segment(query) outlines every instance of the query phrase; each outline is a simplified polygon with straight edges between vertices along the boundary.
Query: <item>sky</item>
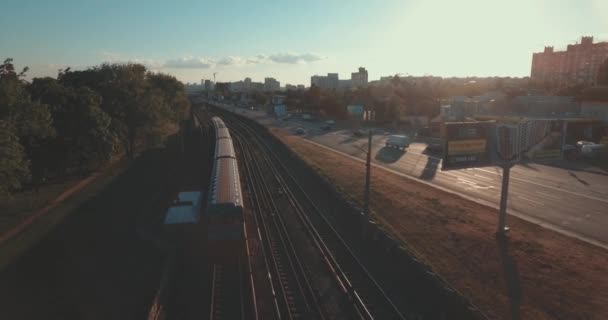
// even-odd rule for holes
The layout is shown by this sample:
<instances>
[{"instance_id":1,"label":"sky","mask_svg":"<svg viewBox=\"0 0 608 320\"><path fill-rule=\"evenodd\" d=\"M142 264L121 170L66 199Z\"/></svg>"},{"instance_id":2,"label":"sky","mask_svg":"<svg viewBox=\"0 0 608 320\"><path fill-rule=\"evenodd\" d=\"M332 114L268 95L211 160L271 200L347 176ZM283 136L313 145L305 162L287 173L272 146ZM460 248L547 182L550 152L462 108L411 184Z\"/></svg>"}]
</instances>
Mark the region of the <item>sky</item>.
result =
<instances>
[{"instance_id":1,"label":"sky","mask_svg":"<svg viewBox=\"0 0 608 320\"><path fill-rule=\"evenodd\" d=\"M131 62L143 63L152 70L172 74L182 81L200 83L200 79L212 79L215 72L217 81L236 81L249 77L256 81L263 81L264 77L275 77L282 84L310 84L311 75L337 72L345 80L361 65L368 70L370 80L389 75L480 76L529 76L532 52L542 51L545 45L554 45L557 50L579 40L582 35L594 36L598 40L608 41L608 0L381 0L335 0L197 1L73 0L3 0L0 16L0 59L12 57L17 67L30 66L29 77L56 76L57 70L68 67L80 69L106 62L114 63Z\"/></svg>"}]
</instances>

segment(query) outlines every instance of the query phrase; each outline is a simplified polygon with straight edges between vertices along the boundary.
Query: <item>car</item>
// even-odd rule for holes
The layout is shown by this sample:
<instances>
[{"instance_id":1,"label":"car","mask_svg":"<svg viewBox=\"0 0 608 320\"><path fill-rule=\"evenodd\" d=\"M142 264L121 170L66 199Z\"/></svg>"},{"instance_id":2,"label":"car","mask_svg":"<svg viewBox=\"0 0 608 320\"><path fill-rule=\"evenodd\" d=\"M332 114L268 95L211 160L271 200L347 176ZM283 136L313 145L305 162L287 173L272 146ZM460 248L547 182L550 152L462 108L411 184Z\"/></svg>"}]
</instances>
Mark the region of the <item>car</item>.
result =
<instances>
[{"instance_id":1,"label":"car","mask_svg":"<svg viewBox=\"0 0 608 320\"><path fill-rule=\"evenodd\" d=\"M442 143L434 142L433 143L429 143L426 148L427 151L435 153L439 153L443 152L443 145Z\"/></svg>"},{"instance_id":2,"label":"car","mask_svg":"<svg viewBox=\"0 0 608 320\"><path fill-rule=\"evenodd\" d=\"M298 135L304 135L306 133L304 129L300 127L298 127L297 129L296 127L295 133Z\"/></svg>"},{"instance_id":3,"label":"car","mask_svg":"<svg viewBox=\"0 0 608 320\"><path fill-rule=\"evenodd\" d=\"M330 125L326 124L327 125L324 125L320 128L325 131L330 131L332 128Z\"/></svg>"},{"instance_id":4,"label":"car","mask_svg":"<svg viewBox=\"0 0 608 320\"><path fill-rule=\"evenodd\" d=\"M393 147L398 149L405 150L410 144L410 139L408 136L402 135L392 135L390 136L389 136L385 143L386 147Z\"/></svg>"},{"instance_id":5,"label":"car","mask_svg":"<svg viewBox=\"0 0 608 320\"><path fill-rule=\"evenodd\" d=\"M591 145L595 145L595 143L590 141L578 141L576 144L576 146L580 149L584 147L584 146Z\"/></svg>"},{"instance_id":6,"label":"car","mask_svg":"<svg viewBox=\"0 0 608 320\"><path fill-rule=\"evenodd\" d=\"M354 136L362 136L366 134L367 132L367 130L357 129L358 130L354 130L353 133Z\"/></svg>"},{"instance_id":7,"label":"car","mask_svg":"<svg viewBox=\"0 0 608 320\"><path fill-rule=\"evenodd\" d=\"M328 125L334 125L335 123L335 121L333 120L329 120L325 121L325 124Z\"/></svg>"},{"instance_id":8,"label":"car","mask_svg":"<svg viewBox=\"0 0 608 320\"><path fill-rule=\"evenodd\" d=\"M594 143L592 144L587 144L582 146L580 150L582 155L588 157L593 157L597 155L605 146L600 144L596 144Z\"/></svg>"}]
</instances>

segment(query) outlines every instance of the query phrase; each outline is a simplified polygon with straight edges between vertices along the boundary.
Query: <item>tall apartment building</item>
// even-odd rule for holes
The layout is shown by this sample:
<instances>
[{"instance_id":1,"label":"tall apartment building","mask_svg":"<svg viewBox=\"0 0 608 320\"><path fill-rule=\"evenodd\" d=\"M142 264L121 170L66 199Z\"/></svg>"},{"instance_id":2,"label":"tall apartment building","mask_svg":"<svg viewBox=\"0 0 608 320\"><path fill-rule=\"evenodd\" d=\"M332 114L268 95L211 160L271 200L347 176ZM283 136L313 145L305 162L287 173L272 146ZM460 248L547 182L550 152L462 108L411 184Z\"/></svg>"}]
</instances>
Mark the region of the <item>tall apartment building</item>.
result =
<instances>
[{"instance_id":1,"label":"tall apartment building","mask_svg":"<svg viewBox=\"0 0 608 320\"><path fill-rule=\"evenodd\" d=\"M318 76L316 75L311 77L311 86L313 85L321 88L328 89L335 89L339 88L339 78L338 73L328 73L327 76Z\"/></svg>"},{"instance_id":2,"label":"tall apartment building","mask_svg":"<svg viewBox=\"0 0 608 320\"><path fill-rule=\"evenodd\" d=\"M280 82L273 78L268 77L264 79L264 90L267 91L279 91L280 89Z\"/></svg>"},{"instance_id":3,"label":"tall apartment building","mask_svg":"<svg viewBox=\"0 0 608 320\"><path fill-rule=\"evenodd\" d=\"M362 67L358 67L358 72L355 72L351 73L351 85L354 87L362 87L367 85L368 83L368 73L366 69Z\"/></svg>"},{"instance_id":4,"label":"tall apartment building","mask_svg":"<svg viewBox=\"0 0 608 320\"><path fill-rule=\"evenodd\" d=\"M597 76L600 65L608 58L608 42L593 43L593 37L581 37L581 43L567 45L566 51L555 51L552 46L545 47L543 52L533 53L531 72L531 80L533 83L546 84L559 87L566 87L576 85L595 85L597 80Z\"/></svg>"}]
</instances>

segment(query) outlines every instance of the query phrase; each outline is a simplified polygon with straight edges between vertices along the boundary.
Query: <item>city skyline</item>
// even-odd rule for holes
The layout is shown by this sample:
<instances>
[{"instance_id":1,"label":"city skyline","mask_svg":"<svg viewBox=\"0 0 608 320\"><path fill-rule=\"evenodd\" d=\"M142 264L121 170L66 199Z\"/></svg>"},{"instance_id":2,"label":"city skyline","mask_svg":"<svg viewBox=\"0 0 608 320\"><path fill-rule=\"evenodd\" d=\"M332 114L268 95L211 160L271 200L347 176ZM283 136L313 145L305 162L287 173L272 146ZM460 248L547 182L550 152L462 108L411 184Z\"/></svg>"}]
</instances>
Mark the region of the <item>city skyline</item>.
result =
<instances>
[{"instance_id":1,"label":"city skyline","mask_svg":"<svg viewBox=\"0 0 608 320\"><path fill-rule=\"evenodd\" d=\"M398 73L416 76L430 75L443 77L492 76L529 77L533 52L539 52L546 46L564 47L579 40L581 36L594 36L597 42L608 40L608 21L601 12L608 12L608 3L604 1L518 1L506 3L472 0L455 3L436 1L386 1L379 7L364 1L351 1L348 10L341 10L341 4L318 1L284 4L240 2L229 6L215 2L183 1L178 4L162 2L145 2L95 1L85 4L75 1L27 3L9 0L5 7L7 12L16 12L0 22L0 51L4 58L13 57L18 67L30 66L29 76L56 76L58 70L69 66L78 69L102 63L139 62L154 70L174 75L183 82L199 83L201 79L213 79L213 73L217 73L216 80L222 82L238 81L248 77L260 81L267 77L279 79L282 84L309 84L311 76L338 72L345 79L361 65L370 70L369 80ZM10 26L22 26L15 33Z\"/></svg>"}]
</instances>

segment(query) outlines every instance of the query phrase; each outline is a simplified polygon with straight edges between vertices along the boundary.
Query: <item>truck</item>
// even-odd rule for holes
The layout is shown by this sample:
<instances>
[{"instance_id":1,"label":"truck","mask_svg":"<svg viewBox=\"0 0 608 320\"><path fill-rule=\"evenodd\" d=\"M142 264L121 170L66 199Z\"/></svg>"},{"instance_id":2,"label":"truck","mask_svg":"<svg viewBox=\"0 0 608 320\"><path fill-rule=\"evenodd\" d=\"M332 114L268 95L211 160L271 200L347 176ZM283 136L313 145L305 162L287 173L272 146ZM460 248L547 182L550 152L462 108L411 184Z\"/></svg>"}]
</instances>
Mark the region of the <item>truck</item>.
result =
<instances>
[{"instance_id":1,"label":"truck","mask_svg":"<svg viewBox=\"0 0 608 320\"><path fill-rule=\"evenodd\" d=\"M386 141L386 147L393 147L398 149L405 150L410 144L410 139L408 136L402 135L390 135Z\"/></svg>"}]
</instances>

